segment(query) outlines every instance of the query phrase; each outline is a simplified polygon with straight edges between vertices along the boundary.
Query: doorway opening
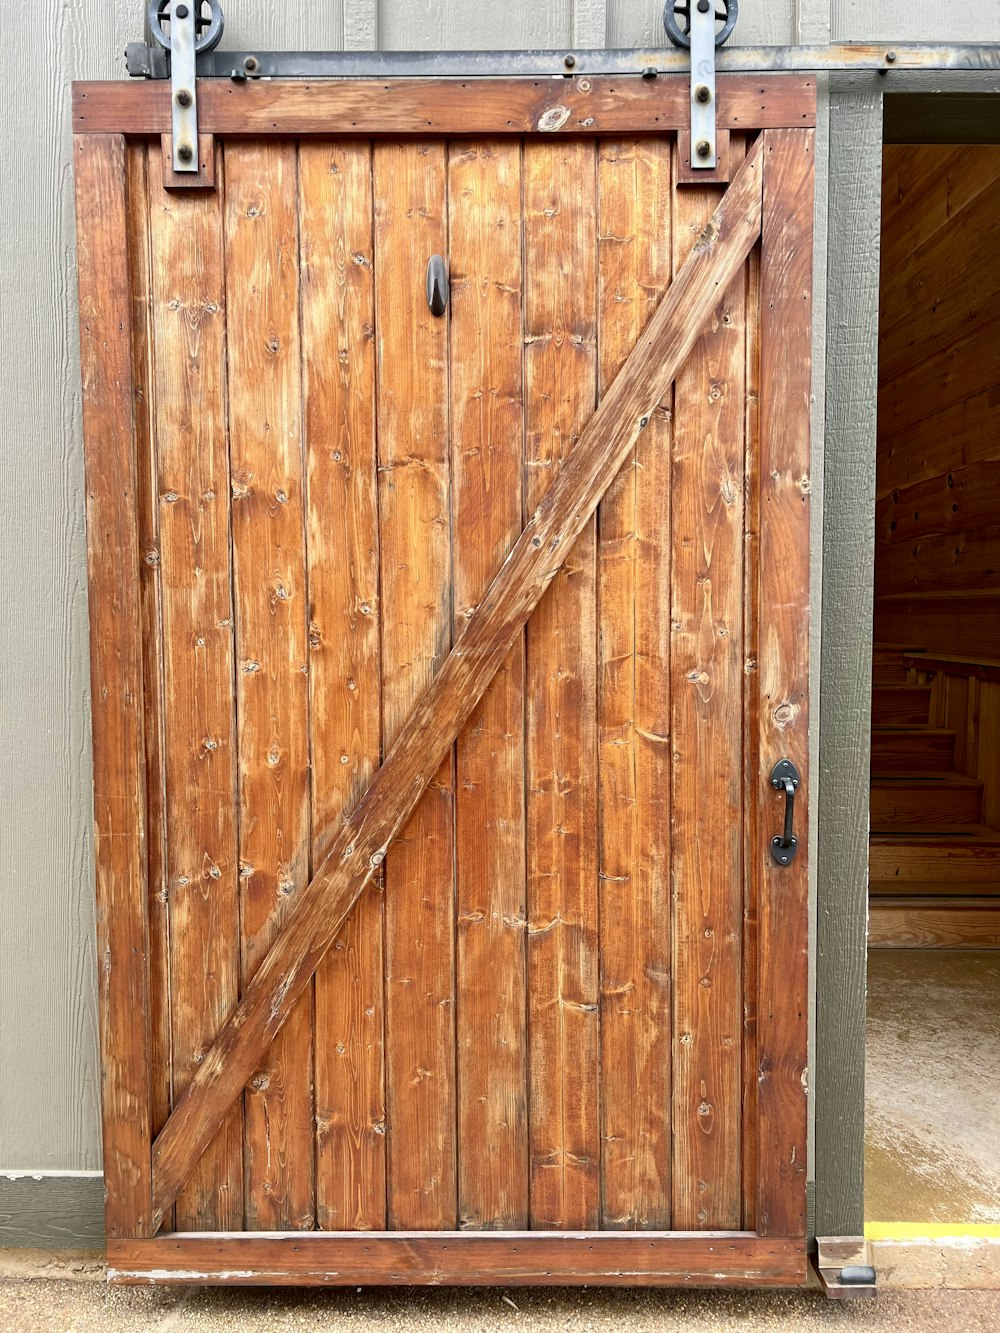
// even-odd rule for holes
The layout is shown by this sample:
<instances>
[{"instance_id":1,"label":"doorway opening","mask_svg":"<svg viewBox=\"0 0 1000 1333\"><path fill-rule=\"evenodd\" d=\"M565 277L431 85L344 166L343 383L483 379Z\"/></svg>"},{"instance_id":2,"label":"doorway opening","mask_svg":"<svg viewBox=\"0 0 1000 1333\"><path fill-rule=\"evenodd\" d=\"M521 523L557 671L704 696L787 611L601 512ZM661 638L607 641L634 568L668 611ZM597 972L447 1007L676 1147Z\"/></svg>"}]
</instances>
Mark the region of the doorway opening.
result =
<instances>
[{"instance_id":1,"label":"doorway opening","mask_svg":"<svg viewBox=\"0 0 1000 1333\"><path fill-rule=\"evenodd\" d=\"M880 310L870 834L869 1022L867 1055L866 1216L871 1224L1000 1234L1000 1138L995 1131L1000 1080L1000 145L889 142L884 148Z\"/></svg>"}]
</instances>

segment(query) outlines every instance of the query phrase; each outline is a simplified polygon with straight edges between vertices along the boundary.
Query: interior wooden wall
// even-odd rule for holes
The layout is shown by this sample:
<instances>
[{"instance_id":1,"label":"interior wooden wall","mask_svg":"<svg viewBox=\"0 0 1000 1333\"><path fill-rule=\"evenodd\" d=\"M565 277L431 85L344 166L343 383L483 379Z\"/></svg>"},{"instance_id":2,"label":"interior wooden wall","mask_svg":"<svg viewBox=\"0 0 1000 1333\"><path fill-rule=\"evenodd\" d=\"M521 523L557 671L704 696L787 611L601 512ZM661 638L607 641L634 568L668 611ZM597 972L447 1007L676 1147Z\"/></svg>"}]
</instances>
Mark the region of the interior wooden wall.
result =
<instances>
[{"instance_id":1,"label":"interior wooden wall","mask_svg":"<svg viewBox=\"0 0 1000 1333\"><path fill-rule=\"evenodd\" d=\"M876 639L955 653L1000 657L1000 300L1000 197L1000 146L886 145L884 158L880 332L876 533Z\"/></svg>"}]
</instances>

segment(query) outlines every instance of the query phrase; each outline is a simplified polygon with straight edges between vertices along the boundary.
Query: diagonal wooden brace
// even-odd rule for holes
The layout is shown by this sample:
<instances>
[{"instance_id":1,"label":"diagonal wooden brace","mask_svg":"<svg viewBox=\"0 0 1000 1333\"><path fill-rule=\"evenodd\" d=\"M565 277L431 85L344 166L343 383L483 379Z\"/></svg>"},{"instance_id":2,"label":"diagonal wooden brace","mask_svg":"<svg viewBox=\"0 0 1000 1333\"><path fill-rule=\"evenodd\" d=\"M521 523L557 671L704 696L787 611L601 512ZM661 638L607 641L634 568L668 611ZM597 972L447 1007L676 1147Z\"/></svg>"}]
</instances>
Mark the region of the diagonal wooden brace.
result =
<instances>
[{"instance_id":1,"label":"diagonal wooden brace","mask_svg":"<svg viewBox=\"0 0 1000 1333\"><path fill-rule=\"evenodd\" d=\"M353 810L217 1039L153 1145L153 1226L154 1232L294 1005L397 834L407 819L629 453L761 231L763 136L756 142L669 290L429 688L416 706L361 801Z\"/></svg>"}]
</instances>

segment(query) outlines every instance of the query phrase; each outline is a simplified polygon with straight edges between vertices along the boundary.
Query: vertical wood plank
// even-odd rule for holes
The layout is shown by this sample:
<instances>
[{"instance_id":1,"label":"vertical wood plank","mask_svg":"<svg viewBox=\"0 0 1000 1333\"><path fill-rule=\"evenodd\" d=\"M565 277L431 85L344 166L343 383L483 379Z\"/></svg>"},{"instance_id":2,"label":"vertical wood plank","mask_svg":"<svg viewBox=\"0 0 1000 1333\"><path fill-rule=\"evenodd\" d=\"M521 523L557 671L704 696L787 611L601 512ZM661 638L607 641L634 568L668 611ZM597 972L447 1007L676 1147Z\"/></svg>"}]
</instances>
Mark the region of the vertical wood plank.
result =
<instances>
[{"instance_id":1,"label":"vertical wood plank","mask_svg":"<svg viewBox=\"0 0 1000 1333\"><path fill-rule=\"evenodd\" d=\"M598 518L600 842L601 1065L602 1162L601 1226L634 1230L670 1226L670 1038L669 745L670 547L669 514L671 419L669 398L640 436L633 454L602 500ZM602 141L598 159L598 219L600 388L609 387L669 284L671 269L671 152L669 139Z\"/></svg>"},{"instance_id":2,"label":"vertical wood plank","mask_svg":"<svg viewBox=\"0 0 1000 1333\"><path fill-rule=\"evenodd\" d=\"M143 719L146 780L146 836L148 867L151 1111L154 1135L163 1127L171 1108L169 944L168 932L164 763L164 692L158 496L154 441L155 399L153 384L150 239L145 144L129 146L126 155L132 344L133 348L140 594L142 610L143 694Z\"/></svg>"},{"instance_id":3,"label":"vertical wood plank","mask_svg":"<svg viewBox=\"0 0 1000 1333\"><path fill-rule=\"evenodd\" d=\"M598 1220L600 1140L598 1078L596 611L595 521L591 519L535 612L526 634L529 1053L531 1223L534 1228L594 1227ZM529 514L537 506L594 408L596 393L596 341L595 146L569 141L528 141L524 148L526 507Z\"/></svg>"},{"instance_id":4,"label":"vertical wood plank","mask_svg":"<svg viewBox=\"0 0 1000 1333\"><path fill-rule=\"evenodd\" d=\"M743 1004L742 1226L748 1231L755 1228L757 1188L757 1047L758 917L760 891L759 854L763 833L759 803L754 799L760 762L759 743L760 676L758 666L760 573L759 568L761 507L759 398L760 376L760 252L758 246L748 257L746 292L746 404L744 486L745 503L743 592L744 600L744 675L743 688L744 854L742 976Z\"/></svg>"},{"instance_id":5,"label":"vertical wood plank","mask_svg":"<svg viewBox=\"0 0 1000 1333\"><path fill-rule=\"evenodd\" d=\"M375 439L374 321L371 150L367 141L301 144L299 181L304 398L308 489L309 626L313 829L313 866L320 863L342 819L366 788L379 763L381 721L378 538ZM376 881L363 895L316 974L317 1223L325 1229L379 1229L385 1226L385 1122L383 1056L383 940L381 883Z\"/></svg>"},{"instance_id":6,"label":"vertical wood plank","mask_svg":"<svg viewBox=\"0 0 1000 1333\"><path fill-rule=\"evenodd\" d=\"M252 977L300 888L308 881L310 844L306 580L301 432L296 152L294 144L264 141L226 147L226 279L228 299L228 356L233 498L232 515L237 646L237 714L239 727L240 857L243 985ZM246 1225L252 1229L299 1229L313 1226L312 986L308 987L250 1083L245 1098L244 1160Z\"/></svg>"},{"instance_id":7,"label":"vertical wood plank","mask_svg":"<svg viewBox=\"0 0 1000 1333\"><path fill-rule=\"evenodd\" d=\"M76 136L74 149L89 589L96 889L106 1226L110 1237L141 1237L151 1233L151 1089L150 1084L147 865L145 839L145 775L140 592L138 562L133 351L129 330L132 311L129 291L127 193L124 138Z\"/></svg>"},{"instance_id":8,"label":"vertical wood plank","mask_svg":"<svg viewBox=\"0 0 1000 1333\"><path fill-rule=\"evenodd\" d=\"M166 872L171 943L170 982L174 1102L181 1097L207 1049L239 997L239 913L236 845L229 463L225 419L225 303L221 203L216 192L168 192L163 189L161 149L156 143L149 148L150 231L152 250L152 310L155 380L155 439L164 639ZM241 1116L237 1107L196 1167L177 1202L176 1225L181 1229L208 1230L241 1226L243 1217Z\"/></svg>"},{"instance_id":9,"label":"vertical wood plank","mask_svg":"<svg viewBox=\"0 0 1000 1333\"><path fill-rule=\"evenodd\" d=\"M374 158L378 434L384 743L387 748L450 649L452 612L448 419L448 318L431 315L425 296L426 265L432 253L447 254L446 151L442 141L376 144ZM453 1229L456 1219L454 921L454 760L449 756L390 850L385 863L385 939L388 1225L397 1229Z\"/></svg>"},{"instance_id":10,"label":"vertical wood plank","mask_svg":"<svg viewBox=\"0 0 1000 1333\"><path fill-rule=\"evenodd\" d=\"M761 250L761 294L760 465L761 487L759 643L760 701L757 799L765 813L757 855L760 862L758 1064L758 1229L763 1235L803 1236L806 1224L806 1117L808 824L809 433L810 424L813 131L784 130L764 133L763 220ZM789 758L803 775L796 804L797 857L789 867L780 867L770 858L768 829L781 827L784 798L769 787L770 768L781 758Z\"/></svg>"},{"instance_id":11,"label":"vertical wood plank","mask_svg":"<svg viewBox=\"0 0 1000 1333\"><path fill-rule=\"evenodd\" d=\"M671 487L672 581L671 709L672 713L672 886L674 903L673 1132L673 1226L681 1230L737 1228L740 1224L741 1091L743 856L743 767L739 759L743 722L743 596L745 368L745 276L733 279L675 382L674 450ZM685 259L722 195L718 187L687 187L674 193L674 269ZM730 144L735 165L745 153L739 135Z\"/></svg>"},{"instance_id":12,"label":"vertical wood plank","mask_svg":"<svg viewBox=\"0 0 1000 1333\"><path fill-rule=\"evenodd\" d=\"M522 1229L528 1220L528 1152L525 1041L525 981L524 688L523 640L510 654L460 737L456 750L457 994L459 1226ZM451 145L448 188L451 295L451 388L455 613L458 627L472 613L521 532L523 455L521 307L521 151L517 141L494 140Z\"/></svg>"}]
</instances>

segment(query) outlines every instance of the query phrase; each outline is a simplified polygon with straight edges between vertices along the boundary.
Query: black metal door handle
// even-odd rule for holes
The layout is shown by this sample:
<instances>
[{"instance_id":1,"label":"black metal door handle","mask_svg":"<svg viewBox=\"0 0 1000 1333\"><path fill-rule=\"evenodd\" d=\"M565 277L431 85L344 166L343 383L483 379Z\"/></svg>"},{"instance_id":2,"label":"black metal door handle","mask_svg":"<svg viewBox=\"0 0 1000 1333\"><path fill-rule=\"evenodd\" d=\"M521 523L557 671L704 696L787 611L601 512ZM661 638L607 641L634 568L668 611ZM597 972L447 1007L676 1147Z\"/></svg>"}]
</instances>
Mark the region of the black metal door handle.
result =
<instances>
[{"instance_id":1,"label":"black metal door handle","mask_svg":"<svg viewBox=\"0 0 1000 1333\"><path fill-rule=\"evenodd\" d=\"M772 837L770 847L772 856L776 863L782 866L789 865L796 855L798 841L793 832L795 795L801 779L798 771L791 761L783 758L773 767L770 777L770 785L777 791L783 790L786 796L783 834Z\"/></svg>"},{"instance_id":2,"label":"black metal door handle","mask_svg":"<svg viewBox=\"0 0 1000 1333\"><path fill-rule=\"evenodd\" d=\"M442 256L434 253L429 260L426 275L426 288L427 302L432 314L437 317L443 315L449 298L449 284L446 264Z\"/></svg>"}]
</instances>

